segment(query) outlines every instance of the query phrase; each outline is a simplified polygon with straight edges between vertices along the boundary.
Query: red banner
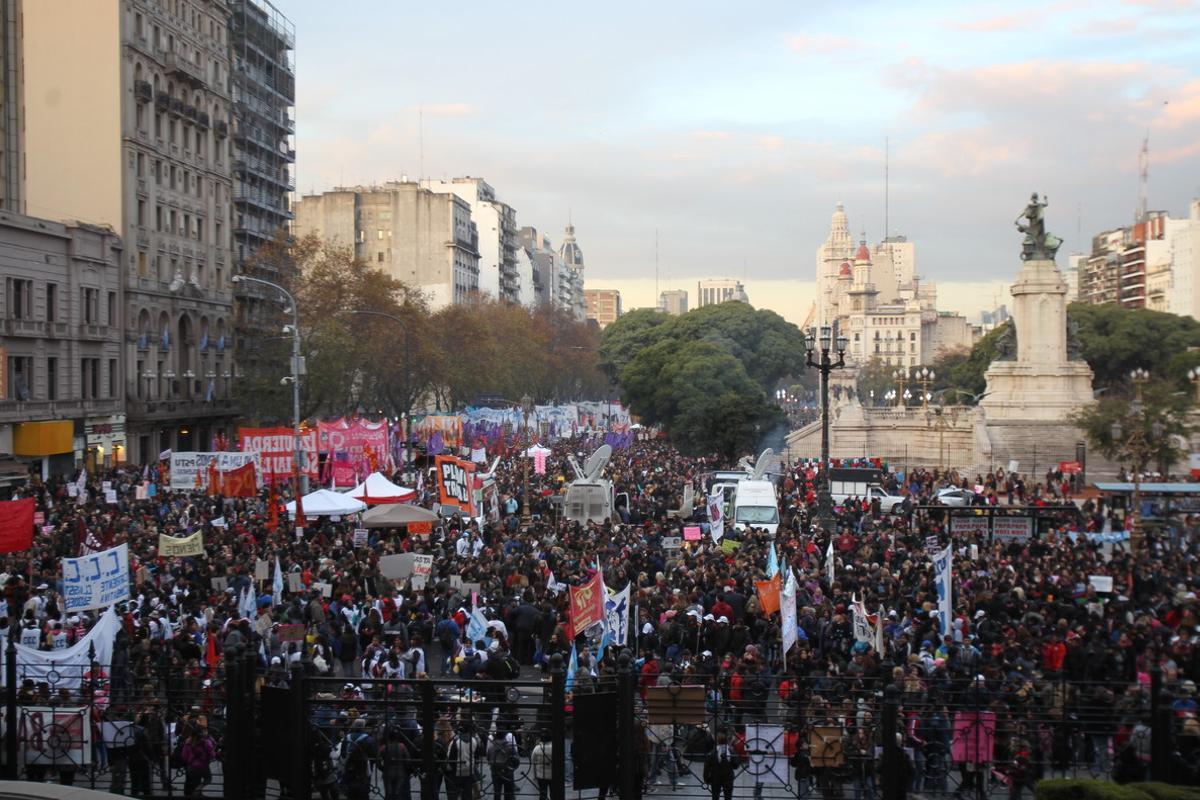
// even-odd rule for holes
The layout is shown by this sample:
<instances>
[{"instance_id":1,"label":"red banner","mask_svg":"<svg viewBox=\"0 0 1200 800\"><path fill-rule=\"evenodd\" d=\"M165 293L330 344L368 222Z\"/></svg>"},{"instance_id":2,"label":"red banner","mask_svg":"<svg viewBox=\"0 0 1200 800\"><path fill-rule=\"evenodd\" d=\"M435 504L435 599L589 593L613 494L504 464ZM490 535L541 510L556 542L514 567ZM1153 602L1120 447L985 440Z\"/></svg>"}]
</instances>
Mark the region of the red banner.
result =
<instances>
[{"instance_id":1,"label":"red banner","mask_svg":"<svg viewBox=\"0 0 1200 800\"><path fill-rule=\"evenodd\" d=\"M439 501L441 505L457 508L464 514L472 517L476 516L474 500L474 473L476 465L472 462L450 456L438 456L435 461Z\"/></svg>"},{"instance_id":2,"label":"red banner","mask_svg":"<svg viewBox=\"0 0 1200 800\"><path fill-rule=\"evenodd\" d=\"M18 552L31 549L34 523L35 501L32 497L19 500L0 502L0 553Z\"/></svg>"},{"instance_id":3,"label":"red banner","mask_svg":"<svg viewBox=\"0 0 1200 800\"><path fill-rule=\"evenodd\" d=\"M229 497L240 497L244 498L257 496L256 472L253 463L219 473L220 494Z\"/></svg>"},{"instance_id":4,"label":"red banner","mask_svg":"<svg viewBox=\"0 0 1200 800\"><path fill-rule=\"evenodd\" d=\"M269 483L273 481L286 482L292 479L294 472L295 437L293 430L283 427L270 428L239 428L240 449L244 452L257 452L263 481ZM317 481L317 430L311 429L301 433L301 447L303 454L302 472L306 472L311 481Z\"/></svg>"},{"instance_id":5,"label":"red banner","mask_svg":"<svg viewBox=\"0 0 1200 800\"><path fill-rule=\"evenodd\" d=\"M1061 473L1066 474L1077 474L1082 472L1082 464L1078 461L1061 461L1058 466Z\"/></svg>"},{"instance_id":6,"label":"red banner","mask_svg":"<svg viewBox=\"0 0 1200 800\"><path fill-rule=\"evenodd\" d=\"M388 441L389 429L386 420L375 423L362 419L339 419L329 422L317 422L321 452L329 453L333 474L334 486L354 486L368 474L377 470L381 462L386 466L390 450Z\"/></svg>"},{"instance_id":7,"label":"red banner","mask_svg":"<svg viewBox=\"0 0 1200 800\"><path fill-rule=\"evenodd\" d=\"M570 598L570 611L569 616L572 629L575 635L604 620L604 593L601 576L598 572L591 580L579 587L571 586L569 590Z\"/></svg>"}]
</instances>

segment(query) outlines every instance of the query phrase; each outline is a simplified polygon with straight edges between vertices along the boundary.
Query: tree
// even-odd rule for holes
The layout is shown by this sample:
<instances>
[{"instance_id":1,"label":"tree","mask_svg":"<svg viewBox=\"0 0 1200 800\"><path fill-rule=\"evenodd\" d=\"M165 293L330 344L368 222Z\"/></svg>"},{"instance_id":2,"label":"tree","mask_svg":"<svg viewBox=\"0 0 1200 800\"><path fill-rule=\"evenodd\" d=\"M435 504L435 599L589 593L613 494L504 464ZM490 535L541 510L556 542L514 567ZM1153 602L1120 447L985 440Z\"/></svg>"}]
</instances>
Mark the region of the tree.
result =
<instances>
[{"instance_id":1,"label":"tree","mask_svg":"<svg viewBox=\"0 0 1200 800\"><path fill-rule=\"evenodd\" d=\"M1145 385L1140 405L1127 394L1113 394L1092 405L1080 409L1070 416L1070 421L1083 431L1091 447L1109 459L1127 464L1137 472L1143 472L1150 465L1154 465L1160 474L1168 475L1171 467L1182 458L1192 429L1188 421L1188 413L1192 404L1191 392L1178 393L1170 381L1156 381ZM1119 423L1119 436L1114 436L1114 423Z\"/></svg>"},{"instance_id":2,"label":"tree","mask_svg":"<svg viewBox=\"0 0 1200 800\"><path fill-rule=\"evenodd\" d=\"M895 390L898 386L894 377L895 367L885 363L882 359L876 356L872 358L858 370L856 386L857 396L863 405L871 405L871 393L874 392L874 404L880 404L886 403L884 397L889 390Z\"/></svg>"},{"instance_id":3,"label":"tree","mask_svg":"<svg viewBox=\"0 0 1200 800\"><path fill-rule=\"evenodd\" d=\"M643 349L657 342L662 334L659 329L672 319L669 315L655 309L643 308L634 310L620 317L606 328L601 338L600 349L600 366L612 382L617 382L622 370Z\"/></svg>"}]
</instances>

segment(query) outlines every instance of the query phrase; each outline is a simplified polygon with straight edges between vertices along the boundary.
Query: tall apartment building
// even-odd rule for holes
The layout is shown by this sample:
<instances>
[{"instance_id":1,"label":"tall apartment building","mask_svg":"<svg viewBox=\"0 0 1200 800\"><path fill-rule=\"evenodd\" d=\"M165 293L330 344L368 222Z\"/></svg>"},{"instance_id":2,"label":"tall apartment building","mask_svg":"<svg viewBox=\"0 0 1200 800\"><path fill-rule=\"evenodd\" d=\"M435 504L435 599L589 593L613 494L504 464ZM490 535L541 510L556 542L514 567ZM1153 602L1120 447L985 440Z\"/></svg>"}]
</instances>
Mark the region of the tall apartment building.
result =
<instances>
[{"instance_id":1,"label":"tall apartment building","mask_svg":"<svg viewBox=\"0 0 1200 800\"><path fill-rule=\"evenodd\" d=\"M622 314L622 307L620 291L615 289L585 289L584 294L586 306L586 318L597 322L601 330L616 321Z\"/></svg>"},{"instance_id":2,"label":"tall apartment building","mask_svg":"<svg viewBox=\"0 0 1200 800\"><path fill-rule=\"evenodd\" d=\"M162 449L208 449L216 433L229 434L236 414L230 395L232 374L231 211L233 196L230 137L229 3L224 0L158 0L26 2L20 5L20 50L24 171L21 177L24 209L30 215L108 225L123 239L121 274L123 292L117 314L123 353L114 363L100 363L100 386L116 384L126 396L129 459L152 460Z\"/></svg>"},{"instance_id":3,"label":"tall apartment building","mask_svg":"<svg viewBox=\"0 0 1200 800\"><path fill-rule=\"evenodd\" d=\"M697 308L733 300L749 303L748 296L741 281L734 279L706 279L698 282L697 293Z\"/></svg>"},{"instance_id":4,"label":"tall apartment building","mask_svg":"<svg viewBox=\"0 0 1200 800\"><path fill-rule=\"evenodd\" d=\"M21 211L20 174L21 98L18 0L0 0L0 210Z\"/></svg>"},{"instance_id":5,"label":"tall apartment building","mask_svg":"<svg viewBox=\"0 0 1200 800\"><path fill-rule=\"evenodd\" d=\"M569 222L565 229L563 243L559 250L560 260L565 272L559 285L561 289L558 302L563 308L570 309L577 320L583 321L586 317L586 306L584 292L584 262L583 251L576 241L574 224Z\"/></svg>"},{"instance_id":6,"label":"tall apartment building","mask_svg":"<svg viewBox=\"0 0 1200 800\"><path fill-rule=\"evenodd\" d=\"M687 290L679 289L677 290L667 290L660 293L658 307L659 310L673 316L678 316L687 313L688 309L688 294Z\"/></svg>"},{"instance_id":7,"label":"tall apartment building","mask_svg":"<svg viewBox=\"0 0 1200 800\"><path fill-rule=\"evenodd\" d=\"M584 291L583 252L575 240L573 225L568 225L563 245L556 251L550 239L535 228L527 226L520 229L519 234L521 245L531 262L536 303L556 306L569 312L580 321L586 318Z\"/></svg>"},{"instance_id":8,"label":"tall apartment building","mask_svg":"<svg viewBox=\"0 0 1200 800\"><path fill-rule=\"evenodd\" d=\"M295 278L289 264L276 259L252 259L255 250L287 230L292 216L289 199L294 188L295 75L294 62L295 34L293 24L267 0L229 0L229 35L230 65L232 164L234 184L232 229L235 270L259 278L288 286ZM242 282L235 286L237 359L243 366L257 361L263 339L277 335L286 299L282 294L258 283Z\"/></svg>"},{"instance_id":9,"label":"tall apartment building","mask_svg":"<svg viewBox=\"0 0 1200 800\"><path fill-rule=\"evenodd\" d=\"M469 203L453 193L436 193L413 182L402 180L377 185L339 188L316 195L305 195L296 203L294 232L297 237L315 234L324 240L344 246L352 246L357 257L408 285L424 290L432 309L465 302L479 292L479 239Z\"/></svg>"},{"instance_id":10,"label":"tall apartment building","mask_svg":"<svg viewBox=\"0 0 1200 800\"><path fill-rule=\"evenodd\" d=\"M92 467L126 461L127 454L120 361L124 342L120 296L123 265L121 240L111 229L82 224L66 224L0 211L0 272L3 276L3 343L0 347L0 451L40 462L43 477L72 471L78 454Z\"/></svg>"},{"instance_id":11,"label":"tall apartment building","mask_svg":"<svg viewBox=\"0 0 1200 800\"><path fill-rule=\"evenodd\" d=\"M484 179L467 177L448 180L422 179L419 186L435 193L449 193L458 196L470 205L472 219L475 223L479 239L479 290L482 295L509 302L519 303L522 294L517 254L520 245L515 210L510 206L497 200L494 189Z\"/></svg>"}]
</instances>

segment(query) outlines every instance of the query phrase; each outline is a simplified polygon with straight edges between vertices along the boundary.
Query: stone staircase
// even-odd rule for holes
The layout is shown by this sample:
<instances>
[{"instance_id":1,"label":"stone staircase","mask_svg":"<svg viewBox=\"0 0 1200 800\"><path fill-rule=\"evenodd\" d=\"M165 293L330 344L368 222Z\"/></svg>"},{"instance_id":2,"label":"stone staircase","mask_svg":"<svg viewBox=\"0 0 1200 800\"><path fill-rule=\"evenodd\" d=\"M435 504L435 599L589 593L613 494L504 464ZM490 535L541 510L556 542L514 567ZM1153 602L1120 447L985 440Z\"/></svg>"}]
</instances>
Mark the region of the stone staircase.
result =
<instances>
[{"instance_id":1,"label":"stone staircase","mask_svg":"<svg viewBox=\"0 0 1200 800\"><path fill-rule=\"evenodd\" d=\"M1040 478L1051 467L1062 461L1075 461L1077 452L1076 444L1084 440L1083 432L1064 422L1049 422L1006 420L987 420L986 426L980 426L980 462L973 471L984 472L996 467L1008 469L1011 461L1017 461L1019 473ZM1088 482L1115 478L1119 467L1088 447L1086 468Z\"/></svg>"}]
</instances>

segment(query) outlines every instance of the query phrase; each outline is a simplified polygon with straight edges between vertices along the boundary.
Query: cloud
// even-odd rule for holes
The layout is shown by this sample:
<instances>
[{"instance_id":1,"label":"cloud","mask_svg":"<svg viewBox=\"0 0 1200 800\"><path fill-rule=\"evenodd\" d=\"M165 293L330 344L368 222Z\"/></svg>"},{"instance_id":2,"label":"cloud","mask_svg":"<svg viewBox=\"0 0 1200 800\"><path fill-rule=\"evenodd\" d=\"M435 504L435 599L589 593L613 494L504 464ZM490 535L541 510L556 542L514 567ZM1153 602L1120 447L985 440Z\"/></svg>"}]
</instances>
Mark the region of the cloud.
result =
<instances>
[{"instance_id":1,"label":"cloud","mask_svg":"<svg viewBox=\"0 0 1200 800\"><path fill-rule=\"evenodd\" d=\"M1013 14L989 17L974 20L952 21L945 23L947 27L956 30L978 32L1004 32L1028 29L1032 25L1033 19L1030 14L1018 15Z\"/></svg>"},{"instance_id":2,"label":"cloud","mask_svg":"<svg viewBox=\"0 0 1200 800\"><path fill-rule=\"evenodd\" d=\"M784 40L788 48L794 52L806 55L817 55L838 53L855 49L861 45L860 40L844 36L820 33L785 34Z\"/></svg>"},{"instance_id":3,"label":"cloud","mask_svg":"<svg viewBox=\"0 0 1200 800\"><path fill-rule=\"evenodd\" d=\"M1087 36L1117 36L1135 33L1139 29L1140 21L1137 16L1122 16L1113 18L1092 20L1083 25L1076 28L1076 33Z\"/></svg>"},{"instance_id":4,"label":"cloud","mask_svg":"<svg viewBox=\"0 0 1200 800\"><path fill-rule=\"evenodd\" d=\"M1197 10L1200 6L1196 0L1121 0L1124 5L1147 9L1153 12L1167 13Z\"/></svg>"}]
</instances>

